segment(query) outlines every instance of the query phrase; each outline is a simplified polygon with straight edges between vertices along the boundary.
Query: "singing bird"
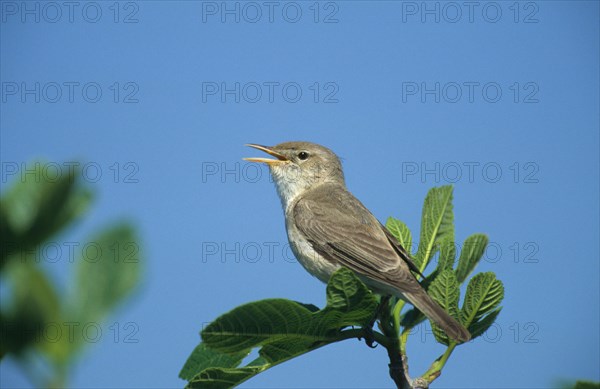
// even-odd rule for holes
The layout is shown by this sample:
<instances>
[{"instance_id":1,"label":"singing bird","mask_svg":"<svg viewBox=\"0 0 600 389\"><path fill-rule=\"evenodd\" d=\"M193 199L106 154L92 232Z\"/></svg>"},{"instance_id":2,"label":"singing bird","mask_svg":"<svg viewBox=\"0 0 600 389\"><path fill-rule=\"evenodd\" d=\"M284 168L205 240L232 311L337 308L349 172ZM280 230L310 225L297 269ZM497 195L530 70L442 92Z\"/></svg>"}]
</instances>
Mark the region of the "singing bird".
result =
<instances>
[{"instance_id":1,"label":"singing bird","mask_svg":"<svg viewBox=\"0 0 600 389\"><path fill-rule=\"evenodd\" d=\"M250 144L246 145L265 152L275 158L244 158L249 161L263 163L268 165L284 210L287 235L292 250L298 260L308 272L326 284L331 275L342 266L351 269L373 291L384 296L396 296L409 302L445 331L447 335L458 342L467 342L470 338L469 332L434 301L429 296L410 271L420 272L408 253L391 234L361 202L349 192L346 186L340 159L330 149L314 143L304 142L285 142L272 147Z\"/></svg>"}]
</instances>

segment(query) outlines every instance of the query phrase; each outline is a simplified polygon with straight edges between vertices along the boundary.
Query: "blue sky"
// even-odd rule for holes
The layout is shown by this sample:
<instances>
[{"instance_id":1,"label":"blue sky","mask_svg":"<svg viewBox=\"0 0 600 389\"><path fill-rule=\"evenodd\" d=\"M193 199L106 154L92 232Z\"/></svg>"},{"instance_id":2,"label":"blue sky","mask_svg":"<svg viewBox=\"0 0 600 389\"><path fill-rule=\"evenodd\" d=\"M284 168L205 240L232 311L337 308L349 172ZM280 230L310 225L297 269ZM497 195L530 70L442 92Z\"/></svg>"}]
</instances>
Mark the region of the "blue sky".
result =
<instances>
[{"instance_id":1,"label":"blue sky","mask_svg":"<svg viewBox=\"0 0 600 389\"><path fill-rule=\"evenodd\" d=\"M272 9L262 3L170 1L96 2L55 3L2 1L0 10L1 150L3 191L7 183L6 166L40 157L55 163L77 160L90 166L85 180L98 194L93 210L69 239L82 239L97 227L125 217L137 223L143 242L146 262L144 283L136 295L102 326L110 334L109 326L135 322L137 343L114 342L110 335L87 349L71 378L71 387L182 387L177 373L196 344L201 326L239 304L268 297L282 297L319 305L324 304L324 285L307 274L288 252L280 204L265 167L250 166L240 158L258 155L244 143L274 144L294 139L323 143L342 157L349 189L383 222L389 215L402 219L418 235L422 202L430 187L452 183L455 187L455 222L458 242L475 232L487 233L492 243L478 271L494 271L506 286L504 308L492 333L458 348L434 387L543 388L555 386L558 379L600 379L599 300L599 3L592 1L474 2L471 9L462 2L341 1L335 2L275 2ZM245 383L244 387L391 387L384 349L371 350L355 341L346 341L309 354L275 368ZM416 375L443 351L430 333L420 333L409 342L410 367ZM0 363L1 387L29 387L29 382L11 359ZM59 280L69 271L69 261L45 264Z\"/></svg>"}]
</instances>

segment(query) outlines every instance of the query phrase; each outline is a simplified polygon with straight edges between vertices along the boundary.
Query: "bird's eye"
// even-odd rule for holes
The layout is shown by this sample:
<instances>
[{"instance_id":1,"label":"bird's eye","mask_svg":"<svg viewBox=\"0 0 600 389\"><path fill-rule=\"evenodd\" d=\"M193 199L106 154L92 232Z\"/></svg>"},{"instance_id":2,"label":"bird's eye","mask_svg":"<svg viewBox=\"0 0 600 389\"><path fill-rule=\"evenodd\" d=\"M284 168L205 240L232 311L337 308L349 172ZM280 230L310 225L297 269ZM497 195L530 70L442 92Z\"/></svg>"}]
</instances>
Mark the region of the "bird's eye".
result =
<instances>
[{"instance_id":1,"label":"bird's eye","mask_svg":"<svg viewBox=\"0 0 600 389\"><path fill-rule=\"evenodd\" d=\"M306 160L308 158L309 154L307 152L303 151L302 150L299 154L298 152L298 158L301 160Z\"/></svg>"}]
</instances>

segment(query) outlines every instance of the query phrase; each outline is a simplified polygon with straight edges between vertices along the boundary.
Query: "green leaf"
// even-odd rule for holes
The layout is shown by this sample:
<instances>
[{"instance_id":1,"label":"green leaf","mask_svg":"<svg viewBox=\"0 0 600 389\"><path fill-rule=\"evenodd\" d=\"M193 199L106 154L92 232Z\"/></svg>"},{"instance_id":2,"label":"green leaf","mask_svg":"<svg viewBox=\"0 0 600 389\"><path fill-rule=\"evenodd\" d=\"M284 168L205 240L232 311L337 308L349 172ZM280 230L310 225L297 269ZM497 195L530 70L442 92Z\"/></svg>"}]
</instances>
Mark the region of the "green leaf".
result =
<instances>
[{"instance_id":1,"label":"green leaf","mask_svg":"<svg viewBox=\"0 0 600 389\"><path fill-rule=\"evenodd\" d=\"M476 274L470 281L468 285L461 313L461 319L462 323L472 333L472 338L476 338L475 334L482 334L493 322L499 312L498 308L504 296L504 290L502 282L496 279L495 274L490 272ZM485 316L494 315L491 319Z\"/></svg>"},{"instance_id":2,"label":"green leaf","mask_svg":"<svg viewBox=\"0 0 600 389\"><path fill-rule=\"evenodd\" d=\"M61 316L59 296L53 285L39 267L30 263L22 263L14 261L7 268L7 278L12 287L13 296L8 308L3 312L1 325L2 329L0 336L3 351L19 354L31 346L52 351L54 356L59 360L61 346L60 342L48 342L46 337L40 335L46 330L48 323L62 323Z\"/></svg>"},{"instance_id":3,"label":"green leaf","mask_svg":"<svg viewBox=\"0 0 600 389\"><path fill-rule=\"evenodd\" d=\"M221 352L231 353L284 340L296 347L297 345L306 348L318 343L333 341L338 330L346 326L363 324L370 319L377 306L377 300L367 287L358 280L354 273L347 269L340 269L332 277L327 287L327 306L322 310L315 312L298 303L283 299L267 299L243 305L221 316L202 331L202 338L207 346Z\"/></svg>"},{"instance_id":4,"label":"green leaf","mask_svg":"<svg viewBox=\"0 0 600 389\"><path fill-rule=\"evenodd\" d=\"M582 381L577 381L574 386L573 389L600 389L600 382Z\"/></svg>"},{"instance_id":5,"label":"green leaf","mask_svg":"<svg viewBox=\"0 0 600 389\"><path fill-rule=\"evenodd\" d=\"M485 316L480 320L470 326L469 330L473 339L481 335L486 332L495 321L500 312L502 308L498 307L497 309L491 311Z\"/></svg>"},{"instance_id":6,"label":"green leaf","mask_svg":"<svg viewBox=\"0 0 600 389\"><path fill-rule=\"evenodd\" d=\"M295 301L293 301L300 305L312 312L315 312L320 310L320 308L312 304L307 304Z\"/></svg>"},{"instance_id":7,"label":"green leaf","mask_svg":"<svg viewBox=\"0 0 600 389\"><path fill-rule=\"evenodd\" d=\"M439 273L445 270L452 270L453 268L456 257L456 247L455 242L447 238L446 238L441 241L440 246L440 253L438 265L435 270Z\"/></svg>"},{"instance_id":8,"label":"green leaf","mask_svg":"<svg viewBox=\"0 0 600 389\"><path fill-rule=\"evenodd\" d=\"M127 224L120 224L105 230L81 245L81 254L76 260L75 278L71 282L71 288L69 296L68 305L72 319L79 322L97 322L104 318L135 289L140 279L141 269L140 248L132 227Z\"/></svg>"},{"instance_id":9,"label":"green leaf","mask_svg":"<svg viewBox=\"0 0 600 389\"><path fill-rule=\"evenodd\" d=\"M483 234L475 234L470 236L466 239L462 248L456 272L458 282L462 284L477 265L484 253L488 243L488 237Z\"/></svg>"},{"instance_id":10,"label":"green leaf","mask_svg":"<svg viewBox=\"0 0 600 389\"><path fill-rule=\"evenodd\" d=\"M336 328L347 326L364 324L372 318L373 313L376 309L378 305L377 299L372 293L356 276L353 272L345 268L343 268L334 273L327 286L326 292L327 296L327 305L325 309L315 314L318 317L331 327Z\"/></svg>"},{"instance_id":11,"label":"green leaf","mask_svg":"<svg viewBox=\"0 0 600 389\"><path fill-rule=\"evenodd\" d=\"M274 365L300 355L323 345L322 343L315 343L311 344L300 342L291 342L287 339L282 339L282 340L271 342L262 347L259 351L260 356L262 361L264 361L264 365ZM329 339L326 343L330 343L334 340Z\"/></svg>"},{"instance_id":12,"label":"green leaf","mask_svg":"<svg viewBox=\"0 0 600 389\"><path fill-rule=\"evenodd\" d=\"M390 232L398 241L403 248L410 254L412 251L412 235L410 229L401 221L392 217L389 217L386 222L386 227Z\"/></svg>"},{"instance_id":13,"label":"green leaf","mask_svg":"<svg viewBox=\"0 0 600 389\"><path fill-rule=\"evenodd\" d=\"M17 236L15 232L9 222L7 213L10 211L3 205L2 199L0 202L0 240L2 243L2 247L0 247L0 272L3 269L9 255L18 250L17 241Z\"/></svg>"},{"instance_id":14,"label":"green leaf","mask_svg":"<svg viewBox=\"0 0 600 389\"><path fill-rule=\"evenodd\" d=\"M180 378L190 381L200 372L211 367L234 368L238 366L245 357L249 354L249 350L232 354L226 354L207 348L205 344L200 343L193 351L179 374Z\"/></svg>"},{"instance_id":15,"label":"green leaf","mask_svg":"<svg viewBox=\"0 0 600 389\"><path fill-rule=\"evenodd\" d=\"M209 368L204 370L192 379L186 387L190 389L226 389L233 388L246 380L266 369L260 366L250 366L252 367L234 368Z\"/></svg>"},{"instance_id":16,"label":"green leaf","mask_svg":"<svg viewBox=\"0 0 600 389\"><path fill-rule=\"evenodd\" d=\"M3 250L3 259L13 251L28 249L40 244L59 232L74 219L86 211L91 201L91 192L76 185L76 180L79 170L75 169L69 169L68 173L49 178L47 164L36 162L27 167L27 172L20 181L16 182L0 201L0 205L2 216L2 230L10 232L8 237L14 241L8 242L9 250Z\"/></svg>"},{"instance_id":17,"label":"green leaf","mask_svg":"<svg viewBox=\"0 0 600 389\"><path fill-rule=\"evenodd\" d=\"M419 247L415 258L415 263L419 268L422 274L435 253L439 248L440 242L445 240L454 241L454 234L452 196L453 190L451 186L441 186L443 187L433 188L427 194L423 208Z\"/></svg>"},{"instance_id":18,"label":"green leaf","mask_svg":"<svg viewBox=\"0 0 600 389\"><path fill-rule=\"evenodd\" d=\"M403 314L401 319L400 324L404 328L403 332L409 331L425 320L426 316L422 312L417 309L413 307Z\"/></svg>"},{"instance_id":19,"label":"green leaf","mask_svg":"<svg viewBox=\"0 0 600 389\"><path fill-rule=\"evenodd\" d=\"M453 271L448 269L441 272L432 283L428 290L428 294L447 312L453 317L460 320L458 304L460 293L459 284ZM450 340L446 333L434 323L432 321L432 330L437 341L445 345L449 345Z\"/></svg>"},{"instance_id":20,"label":"green leaf","mask_svg":"<svg viewBox=\"0 0 600 389\"><path fill-rule=\"evenodd\" d=\"M267 299L243 305L219 317L202 331L201 335L204 345L200 351L192 353L195 359L187 362L182 371L182 379L194 375L188 387L230 388L275 365L330 343L345 339L342 329L349 326L365 324L373 315L378 303L375 296L356 276L352 271L342 268L332 275L327 287L327 306L323 309L315 311L314 306L283 299ZM244 367L224 366L212 365L200 371L198 366L207 366L196 361L200 358L204 361L210 361L214 356L205 352L233 355L247 354L253 347L260 347L259 358ZM222 357L216 357L218 361L222 361Z\"/></svg>"},{"instance_id":21,"label":"green leaf","mask_svg":"<svg viewBox=\"0 0 600 389\"><path fill-rule=\"evenodd\" d=\"M232 353L239 352L271 342L286 339L291 342L301 342L308 345L318 342L329 340L329 329L314 327L313 319L313 313L301 305L289 300L281 299L267 299L243 305L221 316L205 328L201 334L203 342L209 347L221 352Z\"/></svg>"}]
</instances>

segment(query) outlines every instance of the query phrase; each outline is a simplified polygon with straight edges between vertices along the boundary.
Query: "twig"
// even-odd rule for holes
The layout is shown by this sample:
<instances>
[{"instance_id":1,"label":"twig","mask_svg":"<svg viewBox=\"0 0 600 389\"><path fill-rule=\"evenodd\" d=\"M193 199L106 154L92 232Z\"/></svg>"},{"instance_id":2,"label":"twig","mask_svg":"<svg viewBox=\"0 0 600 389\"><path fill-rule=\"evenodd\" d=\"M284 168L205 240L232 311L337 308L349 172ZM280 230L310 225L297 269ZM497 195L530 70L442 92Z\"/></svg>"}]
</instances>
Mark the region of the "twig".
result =
<instances>
[{"instance_id":1,"label":"twig","mask_svg":"<svg viewBox=\"0 0 600 389\"><path fill-rule=\"evenodd\" d=\"M444 353L444 354L434 361L428 370L420 377L431 383L441 375L441 370L445 365L448 359L457 345L456 343L452 342L448 347Z\"/></svg>"}]
</instances>

